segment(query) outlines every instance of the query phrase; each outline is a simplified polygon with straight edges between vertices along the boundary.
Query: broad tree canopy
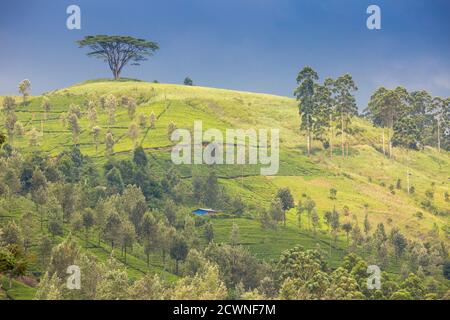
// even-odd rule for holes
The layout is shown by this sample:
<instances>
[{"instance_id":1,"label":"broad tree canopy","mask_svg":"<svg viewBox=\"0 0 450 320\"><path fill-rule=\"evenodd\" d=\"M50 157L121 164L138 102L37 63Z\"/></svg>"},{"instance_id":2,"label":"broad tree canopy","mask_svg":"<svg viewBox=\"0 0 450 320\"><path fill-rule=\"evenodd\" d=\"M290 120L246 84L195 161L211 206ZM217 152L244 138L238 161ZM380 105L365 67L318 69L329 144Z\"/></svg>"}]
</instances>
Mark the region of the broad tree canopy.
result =
<instances>
[{"instance_id":1,"label":"broad tree canopy","mask_svg":"<svg viewBox=\"0 0 450 320\"><path fill-rule=\"evenodd\" d=\"M119 36L97 35L93 36L87 36L77 42L81 48L88 47L91 51L86 55L102 59L107 62L113 74L114 79L118 79L123 68L123 67L129 63L132 65L139 65L141 61L146 61L159 47L157 43L145 40L146 39L139 39L128 36Z\"/></svg>"}]
</instances>

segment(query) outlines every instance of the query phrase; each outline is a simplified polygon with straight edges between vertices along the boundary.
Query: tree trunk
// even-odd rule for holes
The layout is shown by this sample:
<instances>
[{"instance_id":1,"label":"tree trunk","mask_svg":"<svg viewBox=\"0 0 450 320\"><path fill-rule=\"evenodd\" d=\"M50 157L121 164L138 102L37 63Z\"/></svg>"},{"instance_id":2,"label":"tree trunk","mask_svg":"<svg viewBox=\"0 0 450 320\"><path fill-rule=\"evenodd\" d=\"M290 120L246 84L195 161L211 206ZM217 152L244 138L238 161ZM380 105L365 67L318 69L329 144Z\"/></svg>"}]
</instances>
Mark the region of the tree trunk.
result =
<instances>
[{"instance_id":1,"label":"tree trunk","mask_svg":"<svg viewBox=\"0 0 450 320\"><path fill-rule=\"evenodd\" d=\"M36 205L37 210L40 214L40 229L42 233L43 230L43 213L39 205Z\"/></svg>"},{"instance_id":2,"label":"tree trunk","mask_svg":"<svg viewBox=\"0 0 450 320\"><path fill-rule=\"evenodd\" d=\"M309 157L310 155L310 129L308 126L307 133L307 153Z\"/></svg>"},{"instance_id":3,"label":"tree trunk","mask_svg":"<svg viewBox=\"0 0 450 320\"><path fill-rule=\"evenodd\" d=\"M410 194L410 177L409 168L407 168L407 193Z\"/></svg>"},{"instance_id":4,"label":"tree trunk","mask_svg":"<svg viewBox=\"0 0 450 320\"><path fill-rule=\"evenodd\" d=\"M344 140L344 120L342 112L341 113L341 145L342 157L345 157Z\"/></svg>"},{"instance_id":5,"label":"tree trunk","mask_svg":"<svg viewBox=\"0 0 450 320\"><path fill-rule=\"evenodd\" d=\"M147 259L147 268L149 268L150 262L149 264L150 260L148 252L146 255Z\"/></svg>"},{"instance_id":6,"label":"tree trunk","mask_svg":"<svg viewBox=\"0 0 450 320\"><path fill-rule=\"evenodd\" d=\"M407 193L410 194L410 175L409 166L409 162L408 151L407 153L407 173L406 171L407 178L406 176L407 180Z\"/></svg>"},{"instance_id":7,"label":"tree trunk","mask_svg":"<svg viewBox=\"0 0 450 320\"><path fill-rule=\"evenodd\" d=\"M334 158L333 157L333 134L332 119L332 115L330 115L330 144L329 149L330 147L330 159Z\"/></svg>"},{"instance_id":8,"label":"tree trunk","mask_svg":"<svg viewBox=\"0 0 450 320\"><path fill-rule=\"evenodd\" d=\"M385 145L385 129L383 126L382 135L382 145L383 155L386 156Z\"/></svg>"},{"instance_id":9,"label":"tree trunk","mask_svg":"<svg viewBox=\"0 0 450 320\"><path fill-rule=\"evenodd\" d=\"M178 275L179 266L179 262L177 259L176 261L176 274Z\"/></svg>"},{"instance_id":10,"label":"tree trunk","mask_svg":"<svg viewBox=\"0 0 450 320\"><path fill-rule=\"evenodd\" d=\"M437 131L438 146L438 150L439 154L441 152L441 148L440 133L440 121L438 118Z\"/></svg>"},{"instance_id":11,"label":"tree trunk","mask_svg":"<svg viewBox=\"0 0 450 320\"><path fill-rule=\"evenodd\" d=\"M9 144L12 148L13 144L13 134L9 132L8 133Z\"/></svg>"},{"instance_id":12,"label":"tree trunk","mask_svg":"<svg viewBox=\"0 0 450 320\"><path fill-rule=\"evenodd\" d=\"M331 258L332 252L332 238L333 240L332 234L331 225L327 228L329 228L329 238L330 236L329 243L329 252Z\"/></svg>"},{"instance_id":13,"label":"tree trunk","mask_svg":"<svg viewBox=\"0 0 450 320\"><path fill-rule=\"evenodd\" d=\"M165 272L166 268L166 251L164 250L162 250L163 265L163 269Z\"/></svg>"},{"instance_id":14,"label":"tree trunk","mask_svg":"<svg viewBox=\"0 0 450 320\"><path fill-rule=\"evenodd\" d=\"M392 160L392 138L393 126L391 126L391 128L389 130L389 156Z\"/></svg>"}]
</instances>

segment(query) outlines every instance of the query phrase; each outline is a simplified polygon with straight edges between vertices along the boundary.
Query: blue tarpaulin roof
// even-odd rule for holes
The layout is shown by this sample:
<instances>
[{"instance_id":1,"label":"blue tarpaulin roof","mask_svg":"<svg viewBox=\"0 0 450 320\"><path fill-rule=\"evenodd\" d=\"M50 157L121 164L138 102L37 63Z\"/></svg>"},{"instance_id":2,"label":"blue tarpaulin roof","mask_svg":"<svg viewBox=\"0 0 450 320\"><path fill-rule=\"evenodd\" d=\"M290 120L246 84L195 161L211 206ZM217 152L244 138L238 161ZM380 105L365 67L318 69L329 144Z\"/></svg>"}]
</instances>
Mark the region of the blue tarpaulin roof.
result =
<instances>
[{"instance_id":1,"label":"blue tarpaulin roof","mask_svg":"<svg viewBox=\"0 0 450 320\"><path fill-rule=\"evenodd\" d=\"M214 213L218 212L212 209L208 209L201 208L197 209L191 212L198 215L202 215Z\"/></svg>"}]
</instances>

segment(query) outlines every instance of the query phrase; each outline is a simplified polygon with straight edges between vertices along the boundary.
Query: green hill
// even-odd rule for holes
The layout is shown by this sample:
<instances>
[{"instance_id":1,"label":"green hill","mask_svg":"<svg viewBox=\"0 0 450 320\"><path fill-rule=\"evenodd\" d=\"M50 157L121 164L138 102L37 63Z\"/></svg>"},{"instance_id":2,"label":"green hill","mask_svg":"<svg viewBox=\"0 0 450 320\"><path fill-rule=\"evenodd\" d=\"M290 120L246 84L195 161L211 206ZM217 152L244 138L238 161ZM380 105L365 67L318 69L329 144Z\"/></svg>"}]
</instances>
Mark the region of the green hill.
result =
<instances>
[{"instance_id":1,"label":"green hill","mask_svg":"<svg viewBox=\"0 0 450 320\"><path fill-rule=\"evenodd\" d=\"M136 114L143 113L148 116L152 111L157 117L155 129L141 130L139 138L144 148L157 159L163 170L170 159L170 149L172 144L167 135L167 125L173 121L178 128L192 128L194 120L202 120L204 129L217 128L224 131L228 128L280 128L280 170L276 177L264 177L259 175L258 165L233 166L224 166L217 168L224 184L253 204L268 203L278 187L290 186L296 200L305 192L317 201L319 210L327 210L335 204L338 208L346 205L362 222L365 203L369 204L369 211L376 222L388 222L389 217L397 225L413 236L424 238L435 222L441 227L449 222L447 217L436 216L421 208L420 202L425 199L425 191L433 187L435 191L435 205L440 211L449 210L443 194L449 190L450 160L448 151L439 153L434 149L428 147L422 151L407 151L403 149L394 149L394 159L390 160L378 151L381 147L381 131L362 119L357 119L352 123L358 134L350 138L350 155L348 159L341 159L339 146L335 146L335 156L331 161L319 142L314 145L314 155L310 158L305 156L305 139L298 129L299 120L296 100L284 97L211 88L128 81L119 82L103 81L98 82L90 81L47 93L53 106L47 121L43 121L42 97L33 97L28 105L18 107L18 117L26 129L33 127L44 131L37 147L29 147L27 134L15 139L14 146L29 152L39 150L52 155L56 155L72 145L72 134L60 121L61 114L67 111L70 104L77 104L85 111L85 104L90 97L111 93L118 96L126 95L136 97L138 102ZM133 144L127 133L130 122L126 109L119 106L116 115L116 121L111 130L118 141L113 148L116 154L126 156L132 152ZM88 129L89 125L87 117L82 117L80 121L81 131L79 142L82 153L93 158L99 163L104 162L104 143L100 143L99 151L95 152L93 140ZM411 172L411 184L415 189L415 195L406 195L406 170L408 162ZM107 126L105 113L99 113L99 126L103 128L103 139ZM402 189L392 194L388 188L391 184L396 186L397 179L401 179ZM328 197L330 188L336 188L339 194L335 203ZM423 212L424 218L419 220L413 215L419 211ZM187 168L184 175L189 176Z\"/></svg>"},{"instance_id":2,"label":"green hill","mask_svg":"<svg viewBox=\"0 0 450 320\"><path fill-rule=\"evenodd\" d=\"M343 213L342 222L351 221L361 225L367 212L373 227L382 222L390 229L395 226L410 238L424 241L437 236L444 242L449 243L449 203L445 199L444 192L450 192L450 153L429 148L417 151L394 148L393 159L386 158L381 151L381 131L362 118L355 118L351 125L354 133L350 138L349 158L341 158L339 145L335 146L332 160L320 142L314 141L312 157L307 157L304 133L300 132L297 102L290 98L271 95L202 87L152 83L130 80L116 82L102 80L87 82L46 93L53 107L46 115L42 108L43 96L34 96L25 104L18 104L16 114L24 129L23 135L15 135L13 146L24 153L41 152L54 157L73 145L71 131L63 124L62 117L73 103L81 108L79 146L82 153L92 158L99 167L106 162L104 138L109 126L116 140L113 153L120 158L129 158L133 150L133 142L127 134L131 120L126 109L119 104L114 125L107 126L107 114L98 107L98 125L102 128L99 148L96 150L86 114L88 100L112 93L119 101L122 96L132 97L137 101L136 119L141 113L148 117L152 112L156 117L155 128L144 127L140 129L138 141L151 157L154 173L163 173L171 166L170 153L172 143L168 137L168 125L172 122L179 128L191 129L195 120L203 120L203 129L214 128L224 131L228 128L280 128L280 170L276 176L260 176L258 165L218 165L214 167L221 185L232 195L239 195L249 209L243 218L212 218L217 242L228 242L232 224L236 223L240 230L240 243L247 246L261 259L277 258L281 252L300 244L307 248L315 248L318 244L324 247L329 244L327 227L323 222L317 235L308 230L298 228L295 208L287 212L287 224L275 230L263 231L257 219L258 208L267 208L279 188L289 187L296 203L305 193L316 202L320 218L334 207ZM130 276L135 279L147 271L142 248L137 248L130 256L126 264ZM32 204L21 200L12 211L10 203L3 201L0 215L5 219L13 218ZM332 266L346 254L346 236L341 234L329 259ZM107 244L98 247L92 239L85 248L104 261L109 256ZM163 270L159 255L152 256L152 270L161 273L170 280L176 280L176 276ZM41 133L37 146L29 146L29 132L33 127ZM423 206L426 190L433 190L433 211ZM177 168L186 182L191 179L191 167L182 165ZM407 167L411 174L410 179L415 191L412 195L406 192ZM337 189L337 199L329 198L331 188ZM208 165L196 165L198 172L206 172ZM80 233L78 240L84 246L83 238ZM3 114L0 121L4 130Z\"/></svg>"}]
</instances>

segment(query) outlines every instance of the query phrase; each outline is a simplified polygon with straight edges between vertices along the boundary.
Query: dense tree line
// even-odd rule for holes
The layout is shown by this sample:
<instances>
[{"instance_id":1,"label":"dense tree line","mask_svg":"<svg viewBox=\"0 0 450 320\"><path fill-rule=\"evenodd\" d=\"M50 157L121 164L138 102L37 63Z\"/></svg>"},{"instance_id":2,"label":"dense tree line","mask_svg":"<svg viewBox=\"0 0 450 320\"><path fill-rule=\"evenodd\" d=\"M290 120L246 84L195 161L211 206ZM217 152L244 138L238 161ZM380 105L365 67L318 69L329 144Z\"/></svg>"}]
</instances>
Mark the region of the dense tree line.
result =
<instances>
[{"instance_id":1,"label":"dense tree line","mask_svg":"<svg viewBox=\"0 0 450 320\"><path fill-rule=\"evenodd\" d=\"M434 97L424 90L408 92L404 87L398 87L392 90L381 87L374 92L362 115L368 119L376 126L383 128L381 140L383 153L392 157L392 147L397 146L412 149L420 149L427 145L435 147L439 150L450 150L450 98ZM333 157L334 138L340 135L341 152L343 157L348 156L349 152L349 142L346 136L351 135L354 130L351 125L351 119L359 114L353 93L358 89L350 74L343 75L335 79L327 78L322 83L318 82L319 76L311 67L306 66L298 73L297 82L298 86L295 90L294 94L299 102L299 111L301 120L300 129L306 132L307 152L310 156L313 137L322 142L323 146L330 150L330 157Z\"/></svg>"},{"instance_id":2,"label":"dense tree line","mask_svg":"<svg viewBox=\"0 0 450 320\"><path fill-rule=\"evenodd\" d=\"M387 142L389 146L389 156L392 157L392 146L399 146L412 149L419 149L427 145L435 147L440 151L443 149L448 151L450 147L450 98L432 97L426 90L409 92L404 87L398 87L392 90L381 87L375 91L370 100L368 106L365 110L365 116L371 120L375 126L379 126L383 128L383 152L386 153L384 143L384 130L388 130Z\"/></svg>"}]
</instances>

